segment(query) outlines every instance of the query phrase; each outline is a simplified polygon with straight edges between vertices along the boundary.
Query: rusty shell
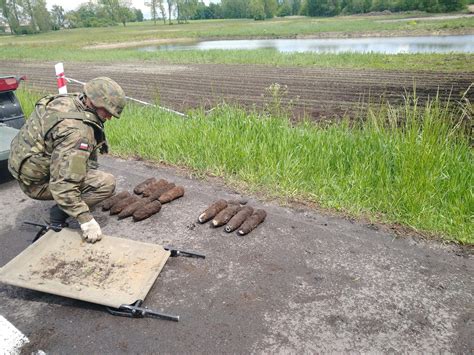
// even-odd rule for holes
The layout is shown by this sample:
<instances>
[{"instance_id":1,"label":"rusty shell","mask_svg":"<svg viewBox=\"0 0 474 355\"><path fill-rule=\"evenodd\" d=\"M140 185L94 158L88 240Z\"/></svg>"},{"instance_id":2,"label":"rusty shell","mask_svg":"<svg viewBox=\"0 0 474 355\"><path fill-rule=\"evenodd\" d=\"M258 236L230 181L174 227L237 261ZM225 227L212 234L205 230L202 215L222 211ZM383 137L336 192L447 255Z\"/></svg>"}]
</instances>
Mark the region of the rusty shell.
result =
<instances>
[{"instance_id":1,"label":"rusty shell","mask_svg":"<svg viewBox=\"0 0 474 355\"><path fill-rule=\"evenodd\" d=\"M145 219L148 218L154 214L158 213L161 209L161 203L157 200L150 202L136 210L133 214L133 220L136 221L140 221Z\"/></svg>"},{"instance_id":2,"label":"rusty shell","mask_svg":"<svg viewBox=\"0 0 474 355\"><path fill-rule=\"evenodd\" d=\"M139 200L139 197L133 195L131 196L126 198L118 201L112 206L110 210L110 214L113 215L120 213L124 208L133 203Z\"/></svg>"},{"instance_id":3,"label":"rusty shell","mask_svg":"<svg viewBox=\"0 0 474 355\"><path fill-rule=\"evenodd\" d=\"M228 233L232 232L238 228L253 214L254 210L253 208L249 206L244 206L238 213L232 217L225 227L224 230Z\"/></svg>"},{"instance_id":4,"label":"rusty shell","mask_svg":"<svg viewBox=\"0 0 474 355\"><path fill-rule=\"evenodd\" d=\"M162 194L159 198L160 203L164 204L172 201L183 196L184 194L184 187L182 186L175 186L175 187L170 190L169 190Z\"/></svg>"},{"instance_id":5,"label":"rusty shell","mask_svg":"<svg viewBox=\"0 0 474 355\"><path fill-rule=\"evenodd\" d=\"M154 200L158 200L162 194L163 195L166 192L170 190L176 186L174 183L169 183L164 186L153 191L149 197L150 202Z\"/></svg>"},{"instance_id":6,"label":"rusty shell","mask_svg":"<svg viewBox=\"0 0 474 355\"><path fill-rule=\"evenodd\" d=\"M228 206L227 201L223 200L224 199L219 199L212 204L204 211L199 215L198 220L199 223L204 223L210 220L216 216L217 214Z\"/></svg>"},{"instance_id":7,"label":"rusty shell","mask_svg":"<svg viewBox=\"0 0 474 355\"><path fill-rule=\"evenodd\" d=\"M151 184L155 182L157 180L153 177L147 179L136 186L133 191L134 191L134 193L138 195L142 194L147 187Z\"/></svg>"},{"instance_id":8,"label":"rusty shell","mask_svg":"<svg viewBox=\"0 0 474 355\"><path fill-rule=\"evenodd\" d=\"M143 192L143 196L145 197L149 197L153 192L167 185L168 183L169 182L164 179L161 179L149 185L148 186Z\"/></svg>"},{"instance_id":9,"label":"rusty shell","mask_svg":"<svg viewBox=\"0 0 474 355\"><path fill-rule=\"evenodd\" d=\"M227 223L233 216L239 212L241 208L240 205L236 204L231 204L216 215L212 222L211 222L214 227L218 227L223 225Z\"/></svg>"},{"instance_id":10,"label":"rusty shell","mask_svg":"<svg viewBox=\"0 0 474 355\"><path fill-rule=\"evenodd\" d=\"M131 194L127 191L123 191L121 192L108 198L102 202L102 210L105 211L109 210L116 202L123 199L131 196Z\"/></svg>"},{"instance_id":11,"label":"rusty shell","mask_svg":"<svg viewBox=\"0 0 474 355\"><path fill-rule=\"evenodd\" d=\"M144 198L145 199L140 199L137 201L125 207L118 215L118 219L123 219L132 216L133 214L136 210L150 202L148 199Z\"/></svg>"},{"instance_id":12,"label":"rusty shell","mask_svg":"<svg viewBox=\"0 0 474 355\"><path fill-rule=\"evenodd\" d=\"M257 209L242 225L238 230L238 235L243 235L247 234L254 229L265 220L266 216L266 212L262 209Z\"/></svg>"}]
</instances>

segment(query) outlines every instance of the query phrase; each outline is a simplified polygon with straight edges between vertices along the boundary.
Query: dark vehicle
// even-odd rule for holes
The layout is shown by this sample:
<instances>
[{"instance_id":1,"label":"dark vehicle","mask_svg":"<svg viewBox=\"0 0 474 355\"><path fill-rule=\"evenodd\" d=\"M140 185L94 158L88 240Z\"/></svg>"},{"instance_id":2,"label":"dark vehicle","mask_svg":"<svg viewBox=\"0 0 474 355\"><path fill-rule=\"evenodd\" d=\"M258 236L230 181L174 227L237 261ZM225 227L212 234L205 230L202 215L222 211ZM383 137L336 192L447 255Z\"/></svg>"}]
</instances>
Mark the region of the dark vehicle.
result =
<instances>
[{"instance_id":1,"label":"dark vehicle","mask_svg":"<svg viewBox=\"0 0 474 355\"><path fill-rule=\"evenodd\" d=\"M5 76L0 77L0 183L10 178L7 165L10 149L10 144L14 137L25 122L25 118L19 102L14 92L18 88L20 81L25 79L25 77Z\"/></svg>"},{"instance_id":2,"label":"dark vehicle","mask_svg":"<svg viewBox=\"0 0 474 355\"><path fill-rule=\"evenodd\" d=\"M25 79L24 75L21 77L9 76L0 76L0 124L3 123L10 127L18 129L21 128L25 121L24 115L19 102L15 95L14 91L18 88L20 81Z\"/></svg>"}]
</instances>

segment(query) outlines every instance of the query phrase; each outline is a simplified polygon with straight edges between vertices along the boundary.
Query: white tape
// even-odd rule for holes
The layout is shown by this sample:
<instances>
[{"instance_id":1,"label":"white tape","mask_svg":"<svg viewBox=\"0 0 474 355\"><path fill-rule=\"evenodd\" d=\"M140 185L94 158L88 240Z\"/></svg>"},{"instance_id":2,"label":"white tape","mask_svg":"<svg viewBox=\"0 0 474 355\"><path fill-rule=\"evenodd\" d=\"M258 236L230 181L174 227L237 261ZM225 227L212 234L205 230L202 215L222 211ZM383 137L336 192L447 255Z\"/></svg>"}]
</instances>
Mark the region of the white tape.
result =
<instances>
[{"instance_id":1,"label":"white tape","mask_svg":"<svg viewBox=\"0 0 474 355\"><path fill-rule=\"evenodd\" d=\"M148 106L156 107L164 111L170 112L183 117L187 117L185 114L171 109L159 106L140 100L130 97L126 96L126 99L142 104ZM83 85L86 83L67 77L65 79L69 82L71 82Z\"/></svg>"},{"instance_id":2,"label":"white tape","mask_svg":"<svg viewBox=\"0 0 474 355\"><path fill-rule=\"evenodd\" d=\"M0 354L5 354L12 355L19 354L21 347L27 343L29 343L29 339L2 316L0 316Z\"/></svg>"}]
</instances>

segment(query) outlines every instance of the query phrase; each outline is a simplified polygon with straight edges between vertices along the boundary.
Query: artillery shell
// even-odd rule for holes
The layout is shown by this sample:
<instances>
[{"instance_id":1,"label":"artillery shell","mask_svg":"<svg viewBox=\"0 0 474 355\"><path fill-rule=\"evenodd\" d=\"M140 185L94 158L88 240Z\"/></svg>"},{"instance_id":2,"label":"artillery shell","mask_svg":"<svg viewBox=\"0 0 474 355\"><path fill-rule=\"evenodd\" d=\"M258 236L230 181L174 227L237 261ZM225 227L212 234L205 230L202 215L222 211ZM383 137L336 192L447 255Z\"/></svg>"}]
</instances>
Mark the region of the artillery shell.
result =
<instances>
[{"instance_id":1,"label":"artillery shell","mask_svg":"<svg viewBox=\"0 0 474 355\"><path fill-rule=\"evenodd\" d=\"M148 197L155 191L158 189L162 188L168 184L168 180L167 182L165 179L161 179L149 185L148 186L143 192L143 196Z\"/></svg>"},{"instance_id":2,"label":"artillery shell","mask_svg":"<svg viewBox=\"0 0 474 355\"><path fill-rule=\"evenodd\" d=\"M125 198L130 197L130 193L127 191L123 191L119 193L108 198L102 202L102 210L105 211L109 210L116 202Z\"/></svg>"},{"instance_id":3,"label":"artillery shell","mask_svg":"<svg viewBox=\"0 0 474 355\"><path fill-rule=\"evenodd\" d=\"M239 212L241 208L240 205L236 204L231 204L223 210L219 212L211 222L214 227L218 227L223 225L227 223L233 216Z\"/></svg>"},{"instance_id":4,"label":"artillery shell","mask_svg":"<svg viewBox=\"0 0 474 355\"><path fill-rule=\"evenodd\" d=\"M215 217L218 213L227 207L228 205L226 201L222 199L216 201L212 204L203 212L199 215L198 220L199 223L204 223L210 220Z\"/></svg>"},{"instance_id":5,"label":"artillery shell","mask_svg":"<svg viewBox=\"0 0 474 355\"><path fill-rule=\"evenodd\" d=\"M134 188L134 193L138 195L142 194L147 187L151 184L157 181L156 180L153 176L152 178L147 179L139 184Z\"/></svg>"},{"instance_id":6,"label":"artillery shell","mask_svg":"<svg viewBox=\"0 0 474 355\"><path fill-rule=\"evenodd\" d=\"M154 190L148 198L150 201L150 202L154 200L158 200L162 194L163 195L166 192L170 190L176 186L174 183L169 183L164 186L155 190Z\"/></svg>"},{"instance_id":7,"label":"artillery shell","mask_svg":"<svg viewBox=\"0 0 474 355\"><path fill-rule=\"evenodd\" d=\"M161 209L161 203L157 200L155 200L143 206L136 210L133 214L133 220L136 221L140 221L145 219L148 218L154 214L159 212Z\"/></svg>"},{"instance_id":8,"label":"artillery shell","mask_svg":"<svg viewBox=\"0 0 474 355\"><path fill-rule=\"evenodd\" d=\"M162 204L167 203L176 199L183 196L184 194L184 187L182 186L175 186L175 187L168 191L162 194L159 198L159 200Z\"/></svg>"},{"instance_id":9,"label":"artillery shell","mask_svg":"<svg viewBox=\"0 0 474 355\"><path fill-rule=\"evenodd\" d=\"M118 219L123 219L132 216L133 214L136 210L150 202L148 199L139 199L139 200L125 207L118 215Z\"/></svg>"},{"instance_id":10,"label":"artillery shell","mask_svg":"<svg viewBox=\"0 0 474 355\"><path fill-rule=\"evenodd\" d=\"M242 225L239 229L238 232L239 235L244 235L248 233L254 229L261 223L263 222L266 217L266 212L262 209L257 209Z\"/></svg>"},{"instance_id":11,"label":"artillery shell","mask_svg":"<svg viewBox=\"0 0 474 355\"><path fill-rule=\"evenodd\" d=\"M229 233L232 232L238 228L253 214L254 210L253 208L249 206L244 206L238 213L232 217L225 227L224 230Z\"/></svg>"},{"instance_id":12,"label":"artillery shell","mask_svg":"<svg viewBox=\"0 0 474 355\"><path fill-rule=\"evenodd\" d=\"M112 206L110 210L110 214L113 215L120 213L124 208L133 203L139 200L140 199L136 196L132 195L132 196L126 198L118 201Z\"/></svg>"}]
</instances>

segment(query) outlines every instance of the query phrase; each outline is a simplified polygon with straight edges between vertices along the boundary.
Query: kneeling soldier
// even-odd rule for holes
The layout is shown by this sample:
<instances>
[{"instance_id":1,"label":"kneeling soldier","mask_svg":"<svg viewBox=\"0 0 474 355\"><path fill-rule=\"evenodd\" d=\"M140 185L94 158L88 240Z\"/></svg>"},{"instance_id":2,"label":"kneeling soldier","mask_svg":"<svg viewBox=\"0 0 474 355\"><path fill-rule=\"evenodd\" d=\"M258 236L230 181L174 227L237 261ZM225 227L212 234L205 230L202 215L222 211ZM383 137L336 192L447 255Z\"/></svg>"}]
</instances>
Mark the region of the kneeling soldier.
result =
<instances>
[{"instance_id":1,"label":"kneeling soldier","mask_svg":"<svg viewBox=\"0 0 474 355\"><path fill-rule=\"evenodd\" d=\"M66 219L70 216L76 218L80 224L84 240L93 243L100 240L102 235L100 227L90 212L90 208L113 194L115 187L115 179L113 175L98 170L98 153L107 153L107 146L104 130L104 122L114 117L119 117L126 103L125 95L122 89L115 81L105 77L100 77L87 82L82 93L46 96L36 103L35 110L12 142L9 160L9 171L18 182L23 192L31 198L39 200L54 200L57 204L50 209L50 224L58 226L66 226Z\"/></svg>"}]
</instances>

